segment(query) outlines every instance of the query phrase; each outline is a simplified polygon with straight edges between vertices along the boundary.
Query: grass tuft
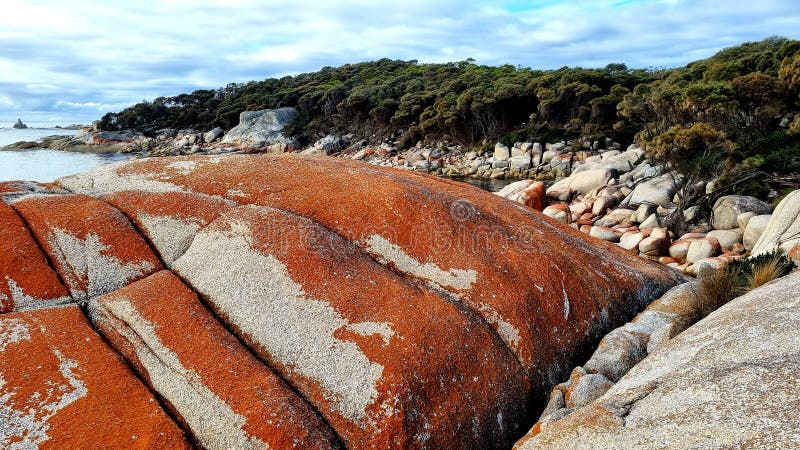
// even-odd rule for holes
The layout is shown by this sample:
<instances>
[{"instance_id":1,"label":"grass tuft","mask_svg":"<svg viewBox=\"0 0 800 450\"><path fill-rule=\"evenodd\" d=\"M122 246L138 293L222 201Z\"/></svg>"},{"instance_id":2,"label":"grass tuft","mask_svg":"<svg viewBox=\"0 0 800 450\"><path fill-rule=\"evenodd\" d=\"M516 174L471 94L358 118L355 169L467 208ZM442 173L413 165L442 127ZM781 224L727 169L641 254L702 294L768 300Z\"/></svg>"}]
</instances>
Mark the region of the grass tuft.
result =
<instances>
[{"instance_id":1,"label":"grass tuft","mask_svg":"<svg viewBox=\"0 0 800 450\"><path fill-rule=\"evenodd\" d=\"M746 286L747 290L752 290L769 282L779 278L787 274L786 265L778 258L774 258L757 265L754 265L749 273L745 274Z\"/></svg>"},{"instance_id":2,"label":"grass tuft","mask_svg":"<svg viewBox=\"0 0 800 450\"><path fill-rule=\"evenodd\" d=\"M698 292L700 311L704 317L735 298L769 282L789 274L795 267L795 263L778 250L776 251L752 257L731 261L724 270L719 271L700 280Z\"/></svg>"}]
</instances>

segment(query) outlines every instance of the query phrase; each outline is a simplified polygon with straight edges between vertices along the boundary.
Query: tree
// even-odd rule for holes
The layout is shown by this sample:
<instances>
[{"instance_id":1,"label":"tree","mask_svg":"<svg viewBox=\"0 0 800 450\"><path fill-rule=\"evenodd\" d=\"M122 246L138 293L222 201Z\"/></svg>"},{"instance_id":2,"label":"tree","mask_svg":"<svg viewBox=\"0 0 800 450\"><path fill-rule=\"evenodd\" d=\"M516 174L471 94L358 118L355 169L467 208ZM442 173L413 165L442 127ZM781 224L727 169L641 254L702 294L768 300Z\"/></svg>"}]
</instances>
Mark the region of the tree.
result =
<instances>
[{"instance_id":1,"label":"tree","mask_svg":"<svg viewBox=\"0 0 800 450\"><path fill-rule=\"evenodd\" d=\"M791 57L787 57L782 61L779 73L779 78L785 82L792 91L796 94L800 91L800 51Z\"/></svg>"},{"instance_id":2,"label":"tree","mask_svg":"<svg viewBox=\"0 0 800 450\"><path fill-rule=\"evenodd\" d=\"M682 186L678 191L678 207L665 219L665 225L676 234L683 234L685 226L682 215L685 208L696 203L706 193L695 191L698 181L709 181L722 173L725 161L736 146L724 134L705 123L699 122L688 127L675 126L646 143L645 150L656 163L664 165L667 169L676 173L681 180L674 180Z\"/></svg>"}]
</instances>

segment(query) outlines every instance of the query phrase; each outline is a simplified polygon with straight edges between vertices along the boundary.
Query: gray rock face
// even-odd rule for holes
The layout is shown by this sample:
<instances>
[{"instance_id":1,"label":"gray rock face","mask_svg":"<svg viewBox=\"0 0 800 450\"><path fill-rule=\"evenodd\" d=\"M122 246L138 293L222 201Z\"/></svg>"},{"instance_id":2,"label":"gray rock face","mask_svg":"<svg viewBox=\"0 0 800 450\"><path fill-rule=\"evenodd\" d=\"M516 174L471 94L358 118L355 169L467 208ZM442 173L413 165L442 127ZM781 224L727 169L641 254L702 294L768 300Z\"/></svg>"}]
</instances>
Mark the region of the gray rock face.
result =
<instances>
[{"instance_id":1,"label":"gray rock face","mask_svg":"<svg viewBox=\"0 0 800 450\"><path fill-rule=\"evenodd\" d=\"M567 408L577 408L585 406L601 396L613 386L612 382L602 375L598 374L587 374L576 381L568 392L569 394L565 402Z\"/></svg>"},{"instance_id":2,"label":"gray rock face","mask_svg":"<svg viewBox=\"0 0 800 450\"><path fill-rule=\"evenodd\" d=\"M221 127L217 127L207 132L203 135L203 139L205 143L211 143L218 139L224 135L224 131Z\"/></svg>"},{"instance_id":3,"label":"gray rock face","mask_svg":"<svg viewBox=\"0 0 800 450\"><path fill-rule=\"evenodd\" d=\"M245 111L240 114L240 123L226 134L223 138L223 143L246 147L262 148L291 143L282 133L283 128L296 116L296 110L292 108L280 108L280 109L256 111Z\"/></svg>"},{"instance_id":4,"label":"gray rock face","mask_svg":"<svg viewBox=\"0 0 800 450\"><path fill-rule=\"evenodd\" d=\"M581 194L585 194L592 190L606 185L611 179L617 175L616 170L602 169L596 169L574 173L570 176L559 181L552 185L546 192L549 197L563 201L568 200L574 193Z\"/></svg>"},{"instance_id":5,"label":"gray rock face","mask_svg":"<svg viewBox=\"0 0 800 450\"><path fill-rule=\"evenodd\" d=\"M22 122L20 118L19 117L17 121L13 126L13 128L18 129L24 129L28 128L27 125Z\"/></svg>"},{"instance_id":6,"label":"gray rock face","mask_svg":"<svg viewBox=\"0 0 800 450\"><path fill-rule=\"evenodd\" d=\"M727 249L731 249L735 243L741 243L743 238L743 232L739 229L731 229L729 230L713 230L708 233L708 236L711 237L716 238L720 244L721 247Z\"/></svg>"},{"instance_id":7,"label":"gray rock face","mask_svg":"<svg viewBox=\"0 0 800 450\"><path fill-rule=\"evenodd\" d=\"M588 373L597 373L612 381L620 379L626 372L643 358L646 354L647 340L648 336L642 333L636 333L619 327L604 337L597 349L588 362L583 366Z\"/></svg>"},{"instance_id":8,"label":"gray rock face","mask_svg":"<svg viewBox=\"0 0 800 450\"><path fill-rule=\"evenodd\" d=\"M715 204L712 211L712 225L714 229L721 230L727 230L739 227L737 220L738 216L746 212L753 212L757 214L769 214L772 208L767 204L753 197L734 195L720 197Z\"/></svg>"},{"instance_id":9,"label":"gray rock face","mask_svg":"<svg viewBox=\"0 0 800 450\"><path fill-rule=\"evenodd\" d=\"M643 152L640 148L633 148L623 153L616 151L610 151L603 153L599 161L594 160L591 162L587 161L585 165L575 168L574 173L578 173L590 170L606 169L613 170L618 173L625 173L631 171L637 161L642 156Z\"/></svg>"},{"instance_id":10,"label":"gray rock face","mask_svg":"<svg viewBox=\"0 0 800 450\"><path fill-rule=\"evenodd\" d=\"M597 448L633 449L668 448L796 448L800 438L800 421L796 418L800 404L800 357L800 295L800 273L795 273L768 284L732 301L668 342L638 364L604 395L587 407L573 412L559 421L542 426L539 435L530 434L517 443L517 449L574 449Z\"/></svg>"},{"instance_id":11,"label":"gray rock face","mask_svg":"<svg viewBox=\"0 0 800 450\"><path fill-rule=\"evenodd\" d=\"M715 256L719 254L721 250L721 248L718 240L709 236L708 238L694 240L690 243L686 259L689 264L693 264L701 260Z\"/></svg>"},{"instance_id":12,"label":"gray rock face","mask_svg":"<svg viewBox=\"0 0 800 450\"><path fill-rule=\"evenodd\" d=\"M341 136L330 134L319 140L314 144L314 148L321 150L324 154L329 155L333 153L338 152L344 149L347 145L347 141Z\"/></svg>"},{"instance_id":13,"label":"gray rock face","mask_svg":"<svg viewBox=\"0 0 800 450\"><path fill-rule=\"evenodd\" d=\"M509 159L509 165L512 170L526 170L531 168L531 160L530 156L514 156Z\"/></svg>"},{"instance_id":14,"label":"gray rock face","mask_svg":"<svg viewBox=\"0 0 800 450\"><path fill-rule=\"evenodd\" d=\"M620 236L611 229L606 227L592 226L589 234L592 236L605 241L614 242L619 242Z\"/></svg>"},{"instance_id":15,"label":"gray rock face","mask_svg":"<svg viewBox=\"0 0 800 450\"><path fill-rule=\"evenodd\" d=\"M743 238L743 244L747 250L753 250L757 243L760 239L771 219L771 215L767 214L768 215L757 215L750 218L747 223ZM770 246L771 250L775 248L774 246ZM763 248L767 248L766 244Z\"/></svg>"},{"instance_id":16,"label":"gray rock face","mask_svg":"<svg viewBox=\"0 0 800 450\"><path fill-rule=\"evenodd\" d=\"M753 248L751 252L755 255L769 252L777 248L787 251L800 241L800 189L789 194L779 203ZM753 217L748 225L748 231L756 217ZM747 237L747 230L745 234Z\"/></svg>"},{"instance_id":17,"label":"gray rock face","mask_svg":"<svg viewBox=\"0 0 800 450\"><path fill-rule=\"evenodd\" d=\"M637 206L644 203L660 206L671 204L673 197L677 191L678 187L670 175L664 175L657 178L638 184L625 202L623 202L623 206Z\"/></svg>"}]
</instances>

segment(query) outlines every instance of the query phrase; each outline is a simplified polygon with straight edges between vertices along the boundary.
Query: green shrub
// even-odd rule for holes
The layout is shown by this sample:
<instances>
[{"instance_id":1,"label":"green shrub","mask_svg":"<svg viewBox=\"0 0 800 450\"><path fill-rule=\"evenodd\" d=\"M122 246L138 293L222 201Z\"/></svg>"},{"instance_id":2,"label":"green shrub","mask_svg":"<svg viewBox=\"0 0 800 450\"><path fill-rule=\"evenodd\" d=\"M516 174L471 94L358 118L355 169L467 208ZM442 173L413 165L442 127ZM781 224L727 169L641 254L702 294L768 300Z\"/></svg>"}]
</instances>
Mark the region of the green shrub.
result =
<instances>
[{"instance_id":1,"label":"green shrub","mask_svg":"<svg viewBox=\"0 0 800 450\"><path fill-rule=\"evenodd\" d=\"M529 142L529 133L527 129L523 130L518 130L507 134L499 139L499 142L505 145L510 148L517 142Z\"/></svg>"},{"instance_id":2,"label":"green shrub","mask_svg":"<svg viewBox=\"0 0 800 450\"><path fill-rule=\"evenodd\" d=\"M759 255L732 261L726 267L726 271L736 277L738 286L746 292L767 282L787 275L794 269L795 265L793 261L788 258L779 250Z\"/></svg>"}]
</instances>

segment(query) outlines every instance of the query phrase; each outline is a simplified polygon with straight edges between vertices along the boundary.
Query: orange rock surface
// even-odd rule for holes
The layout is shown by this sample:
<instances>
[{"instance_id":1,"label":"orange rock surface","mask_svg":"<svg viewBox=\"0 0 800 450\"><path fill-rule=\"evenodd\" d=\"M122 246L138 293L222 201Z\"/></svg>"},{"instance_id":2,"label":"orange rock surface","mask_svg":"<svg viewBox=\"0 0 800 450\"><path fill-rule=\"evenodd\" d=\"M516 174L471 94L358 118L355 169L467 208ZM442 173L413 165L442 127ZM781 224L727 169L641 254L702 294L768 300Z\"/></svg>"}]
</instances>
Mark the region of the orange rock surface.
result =
<instances>
[{"instance_id":1,"label":"orange rock surface","mask_svg":"<svg viewBox=\"0 0 800 450\"><path fill-rule=\"evenodd\" d=\"M291 155L235 155L146 159L100 168L46 185L18 182L0 184L0 211L0 232L8 235L13 256L0 255L0 296L15 292L8 278L28 296L59 299L59 279L131 366L108 370L106 384L135 398L143 387L134 374L138 372L190 436L191 444L214 448L261 446L307 448L508 448L529 427L547 392L606 332L630 319L639 309L684 278L673 271L625 252L615 245L592 239L529 208L454 181L334 159ZM86 325L79 308L44 307L41 314L65 315L65 320ZM110 448L129 448L126 427L104 436ZM14 357L31 367L52 357L35 352ZM21 391L38 392L35 379L21 377L12 383ZM109 345L96 339L85 347L100 355L114 355ZM31 294L19 279L44 290L48 276L54 293ZM163 433L164 443L148 441L154 448L186 444ZM97 434L71 424L74 440ZM177 431L157 401L153 407ZM79 347L81 337L63 336ZM90 360L100 370L111 363ZM111 420L107 412L89 420Z\"/></svg>"},{"instance_id":2,"label":"orange rock surface","mask_svg":"<svg viewBox=\"0 0 800 450\"><path fill-rule=\"evenodd\" d=\"M185 190L223 197L241 203L275 207L306 217L346 238L397 271L451 293L490 323L529 373L535 388L552 385L570 365L571 355L599 338L602 329L618 325L681 278L673 271L625 253L612 243L588 242L579 232L560 225L520 205L499 202L479 190L459 183L401 170L391 170L338 159L289 155L257 155L253 156L213 156L139 160L117 167L112 174L92 174L61 180L62 186L88 193L106 193L135 186L143 190Z\"/></svg>"},{"instance_id":3,"label":"orange rock surface","mask_svg":"<svg viewBox=\"0 0 800 450\"><path fill-rule=\"evenodd\" d=\"M119 356L109 349L92 329L78 306L67 306L0 315L0 443L0 448L78 449L84 448L171 449L188 448L183 432L165 413L149 391L129 370Z\"/></svg>"},{"instance_id":4,"label":"orange rock surface","mask_svg":"<svg viewBox=\"0 0 800 450\"><path fill-rule=\"evenodd\" d=\"M116 290L131 282L144 277L162 268L161 262L123 214L106 203L87 195L72 195L34 196L23 198L12 205L28 225L76 300L81 301Z\"/></svg>"},{"instance_id":5,"label":"orange rock surface","mask_svg":"<svg viewBox=\"0 0 800 450\"><path fill-rule=\"evenodd\" d=\"M23 222L17 215L12 208L0 201L0 313L18 310L33 309L67 303L72 301L66 289L61 283L56 274L50 267L46 259Z\"/></svg>"},{"instance_id":6,"label":"orange rock surface","mask_svg":"<svg viewBox=\"0 0 800 450\"><path fill-rule=\"evenodd\" d=\"M526 417L525 403L519 400L529 396L528 383L516 358L476 315L434 291L419 288L381 265L355 246L307 219L269 208L242 207L223 215L197 235L189 250L175 264L175 270L193 286L240 336L323 414L349 448L429 448L502 447L510 445Z\"/></svg>"},{"instance_id":7,"label":"orange rock surface","mask_svg":"<svg viewBox=\"0 0 800 450\"><path fill-rule=\"evenodd\" d=\"M211 313L202 306L195 293L169 271L162 271L92 302L97 325L112 344L163 397L203 446L210 448L244 448L251 446L278 448L325 449L338 447L333 433L302 398L298 396L219 324Z\"/></svg>"}]
</instances>

